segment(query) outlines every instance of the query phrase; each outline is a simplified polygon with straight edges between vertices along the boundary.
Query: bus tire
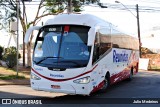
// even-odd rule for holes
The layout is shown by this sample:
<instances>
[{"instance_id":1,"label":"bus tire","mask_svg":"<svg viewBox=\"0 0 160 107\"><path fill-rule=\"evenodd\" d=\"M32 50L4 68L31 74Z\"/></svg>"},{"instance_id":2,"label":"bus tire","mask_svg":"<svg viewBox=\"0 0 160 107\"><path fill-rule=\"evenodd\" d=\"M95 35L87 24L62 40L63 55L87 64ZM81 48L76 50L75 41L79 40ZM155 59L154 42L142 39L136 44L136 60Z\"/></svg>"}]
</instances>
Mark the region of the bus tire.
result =
<instances>
[{"instance_id":1,"label":"bus tire","mask_svg":"<svg viewBox=\"0 0 160 107\"><path fill-rule=\"evenodd\" d=\"M128 79L130 82L133 78L133 66L130 71L130 75L129 75Z\"/></svg>"},{"instance_id":2,"label":"bus tire","mask_svg":"<svg viewBox=\"0 0 160 107\"><path fill-rule=\"evenodd\" d=\"M106 92L106 91L110 85L110 75L111 74L107 73L104 80L104 84L100 91L102 92Z\"/></svg>"}]
</instances>

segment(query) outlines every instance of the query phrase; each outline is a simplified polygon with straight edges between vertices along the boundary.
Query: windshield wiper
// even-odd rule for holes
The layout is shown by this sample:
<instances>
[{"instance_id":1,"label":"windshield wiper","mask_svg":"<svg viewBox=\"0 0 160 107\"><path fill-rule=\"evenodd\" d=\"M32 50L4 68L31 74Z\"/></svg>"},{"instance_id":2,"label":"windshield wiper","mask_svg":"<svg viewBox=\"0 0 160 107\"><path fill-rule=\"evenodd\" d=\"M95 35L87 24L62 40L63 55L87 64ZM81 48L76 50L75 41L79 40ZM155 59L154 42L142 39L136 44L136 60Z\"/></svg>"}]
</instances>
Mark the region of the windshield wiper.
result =
<instances>
[{"instance_id":1,"label":"windshield wiper","mask_svg":"<svg viewBox=\"0 0 160 107\"><path fill-rule=\"evenodd\" d=\"M61 57L43 57L40 61L36 62L37 61L33 61L37 64L39 64L45 60L49 58L63 58Z\"/></svg>"}]
</instances>

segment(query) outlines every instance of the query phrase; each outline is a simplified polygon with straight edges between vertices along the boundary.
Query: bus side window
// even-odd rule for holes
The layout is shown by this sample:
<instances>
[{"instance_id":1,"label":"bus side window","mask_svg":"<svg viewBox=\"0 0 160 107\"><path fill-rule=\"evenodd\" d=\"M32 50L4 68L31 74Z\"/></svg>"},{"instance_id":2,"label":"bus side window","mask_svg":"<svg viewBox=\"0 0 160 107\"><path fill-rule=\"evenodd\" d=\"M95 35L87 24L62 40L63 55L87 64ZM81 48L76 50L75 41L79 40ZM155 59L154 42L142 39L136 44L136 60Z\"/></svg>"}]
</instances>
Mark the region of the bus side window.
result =
<instances>
[{"instance_id":1,"label":"bus side window","mask_svg":"<svg viewBox=\"0 0 160 107\"><path fill-rule=\"evenodd\" d=\"M138 50L139 48L138 47L138 43L139 45L138 39L137 39L134 37L128 35L121 32L116 29L113 28L112 31L112 39L113 47L115 48L130 49L134 49Z\"/></svg>"},{"instance_id":2,"label":"bus side window","mask_svg":"<svg viewBox=\"0 0 160 107\"><path fill-rule=\"evenodd\" d=\"M99 51L100 45L98 35L98 33L96 33L96 35L94 45L93 55L93 59L92 64L94 64L99 58Z\"/></svg>"},{"instance_id":3,"label":"bus side window","mask_svg":"<svg viewBox=\"0 0 160 107\"><path fill-rule=\"evenodd\" d=\"M93 56L93 60L92 63L94 63L100 58L104 57L104 55L108 50L112 48L111 37L111 33L110 29L106 28L103 28L99 29L99 30L96 34L94 46Z\"/></svg>"},{"instance_id":4,"label":"bus side window","mask_svg":"<svg viewBox=\"0 0 160 107\"><path fill-rule=\"evenodd\" d=\"M103 28L99 29L99 36L100 46L99 51L100 49L99 55L101 56L106 52L112 47L111 38L111 33L110 29L106 28Z\"/></svg>"}]
</instances>

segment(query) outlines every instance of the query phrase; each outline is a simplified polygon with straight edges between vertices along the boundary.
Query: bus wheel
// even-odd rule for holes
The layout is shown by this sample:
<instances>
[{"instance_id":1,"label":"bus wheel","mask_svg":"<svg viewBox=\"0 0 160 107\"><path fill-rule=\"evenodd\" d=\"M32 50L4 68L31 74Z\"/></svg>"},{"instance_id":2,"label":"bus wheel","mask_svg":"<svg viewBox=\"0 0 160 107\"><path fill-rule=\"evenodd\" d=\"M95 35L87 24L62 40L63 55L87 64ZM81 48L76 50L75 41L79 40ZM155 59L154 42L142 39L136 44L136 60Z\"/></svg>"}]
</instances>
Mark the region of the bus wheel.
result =
<instances>
[{"instance_id":1,"label":"bus wheel","mask_svg":"<svg viewBox=\"0 0 160 107\"><path fill-rule=\"evenodd\" d=\"M107 89L110 85L110 77L109 73L107 73L104 80L104 84L102 88L101 87L101 92L106 92Z\"/></svg>"},{"instance_id":2,"label":"bus wheel","mask_svg":"<svg viewBox=\"0 0 160 107\"><path fill-rule=\"evenodd\" d=\"M130 75L129 75L128 79L130 82L133 78L133 66L130 71Z\"/></svg>"}]
</instances>

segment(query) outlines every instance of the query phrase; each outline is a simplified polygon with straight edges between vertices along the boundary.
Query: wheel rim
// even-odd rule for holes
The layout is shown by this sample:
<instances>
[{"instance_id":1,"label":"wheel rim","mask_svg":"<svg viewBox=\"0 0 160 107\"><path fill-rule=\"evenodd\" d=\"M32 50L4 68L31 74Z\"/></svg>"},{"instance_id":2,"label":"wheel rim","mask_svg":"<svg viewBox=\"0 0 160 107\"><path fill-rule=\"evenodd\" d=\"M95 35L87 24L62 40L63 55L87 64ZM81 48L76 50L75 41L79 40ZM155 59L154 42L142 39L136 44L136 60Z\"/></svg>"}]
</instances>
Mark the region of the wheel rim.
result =
<instances>
[{"instance_id":1,"label":"wheel rim","mask_svg":"<svg viewBox=\"0 0 160 107\"><path fill-rule=\"evenodd\" d=\"M101 89L106 89L108 86L108 80L109 79L105 78L103 88Z\"/></svg>"},{"instance_id":2,"label":"wheel rim","mask_svg":"<svg viewBox=\"0 0 160 107\"><path fill-rule=\"evenodd\" d=\"M132 70L130 73L130 79L132 79L133 75Z\"/></svg>"}]
</instances>

